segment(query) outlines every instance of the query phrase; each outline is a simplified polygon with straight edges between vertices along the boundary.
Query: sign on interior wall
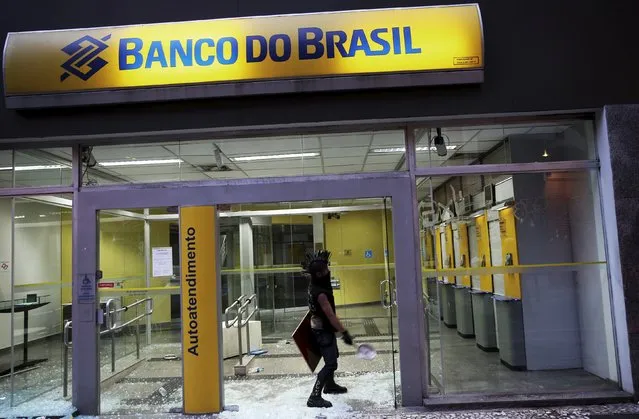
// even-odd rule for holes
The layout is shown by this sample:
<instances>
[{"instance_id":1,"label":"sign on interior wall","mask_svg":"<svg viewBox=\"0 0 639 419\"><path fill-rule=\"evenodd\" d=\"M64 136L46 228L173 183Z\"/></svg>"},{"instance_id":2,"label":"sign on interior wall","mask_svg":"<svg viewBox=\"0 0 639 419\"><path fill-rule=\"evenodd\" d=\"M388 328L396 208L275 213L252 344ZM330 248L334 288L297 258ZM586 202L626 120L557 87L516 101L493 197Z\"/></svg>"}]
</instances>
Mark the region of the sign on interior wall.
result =
<instances>
[{"instance_id":1,"label":"sign on interior wall","mask_svg":"<svg viewBox=\"0 0 639 419\"><path fill-rule=\"evenodd\" d=\"M383 9L224 19L83 29L10 33L6 40L4 66L5 96L10 97L86 92L98 92L151 87L199 86L211 84L284 80L302 82L295 84L272 84L264 90L255 89L253 93L271 93L287 91L353 89L399 85L474 83L483 81L483 37L481 15L477 4L450 6ZM303 79L349 76L402 75L419 73L422 77L388 79L364 85L359 78L349 79L349 83L319 86L315 83L304 83ZM232 86L231 90L211 89L197 94L208 96L253 94L251 89ZM133 101L134 95L129 94L121 98L101 99L101 103L108 101ZM465 79L451 76L456 72L467 72ZM468 70L474 70L473 77L468 77ZM190 95L182 91L182 97Z\"/></svg>"},{"instance_id":2,"label":"sign on interior wall","mask_svg":"<svg viewBox=\"0 0 639 419\"><path fill-rule=\"evenodd\" d=\"M152 249L152 267L153 277L173 276L173 251L172 247L156 247Z\"/></svg>"}]
</instances>

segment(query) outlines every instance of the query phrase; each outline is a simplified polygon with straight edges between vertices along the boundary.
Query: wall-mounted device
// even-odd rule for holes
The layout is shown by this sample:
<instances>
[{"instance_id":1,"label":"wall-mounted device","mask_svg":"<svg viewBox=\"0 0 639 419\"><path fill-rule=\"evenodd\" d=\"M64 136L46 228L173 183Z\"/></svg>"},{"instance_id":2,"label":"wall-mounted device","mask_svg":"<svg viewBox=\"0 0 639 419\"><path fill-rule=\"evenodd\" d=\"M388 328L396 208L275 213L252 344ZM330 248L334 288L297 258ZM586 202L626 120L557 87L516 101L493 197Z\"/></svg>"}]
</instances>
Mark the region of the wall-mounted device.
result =
<instances>
[{"instance_id":1,"label":"wall-mounted device","mask_svg":"<svg viewBox=\"0 0 639 419\"><path fill-rule=\"evenodd\" d=\"M488 208L492 206L495 202L495 188L493 184L489 184L484 187L484 197L485 207Z\"/></svg>"},{"instance_id":2,"label":"wall-mounted device","mask_svg":"<svg viewBox=\"0 0 639 419\"><path fill-rule=\"evenodd\" d=\"M464 254L462 254L460 259L459 266L462 267L466 267L466 255Z\"/></svg>"},{"instance_id":3,"label":"wall-mounted device","mask_svg":"<svg viewBox=\"0 0 639 419\"><path fill-rule=\"evenodd\" d=\"M436 128L436 133L437 133L435 137L433 137L431 141L433 146L435 146L438 156L442 157L446 156L448 151L445 142L443 135L442 137L442 132L441 128Z\"/></svg>"},{"instance_id":4,"label":"wall-mounted device","mask_svg":"<svg viewBox=\"0 0 639 419\"><path fill-rule=\"evenodd\" d=\"M512 253L507 253L505 257L505 266L512 266L513 264L513 257Z\"/></svg>"}]
</instances>

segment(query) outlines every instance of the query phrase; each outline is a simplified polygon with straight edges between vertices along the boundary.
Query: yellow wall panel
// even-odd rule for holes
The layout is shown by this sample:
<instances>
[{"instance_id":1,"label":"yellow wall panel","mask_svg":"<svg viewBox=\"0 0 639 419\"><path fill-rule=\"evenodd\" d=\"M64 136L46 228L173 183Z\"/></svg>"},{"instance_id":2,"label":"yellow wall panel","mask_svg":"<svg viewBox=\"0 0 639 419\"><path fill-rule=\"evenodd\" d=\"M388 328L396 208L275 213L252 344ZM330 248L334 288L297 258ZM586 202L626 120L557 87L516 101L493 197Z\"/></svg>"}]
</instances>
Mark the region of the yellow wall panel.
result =
<instances>
[{"instance_id":1,"label":"yellow wall panel","mask_svg":"<svg viewBox=\"0 0 639 419\"><path fill-rule=\"evenodd\" d=\"M379 285L385 278L385 269L377 267L366 268L366 265L378 265L384 263L384 246L383 211L379 210L342 213L340 219L329 219L324 215L325 248L332 252L331 262L333 266L348 265L362 265L361 269L333 271L333 275L339 279L341 287L335 291L336 304L341 305L376 302L380 300ZM388 224L389 243L392 249L392 224ZM368 250L372 250L373 254L371 258L366 258L364 253Z\"/></svg>"},{"instance_id":2,"label":"yellow wall panel","mask_svg":"<svg viewBox=\"0 0 639 419\"><path fill-rule=\"evenodd\" d=\"M480 263L480 267L492 267L491 261L490 244L486 212L485 214L475 218ZM492 275L480 275L480 290L487 292L493 292L493 284Z\"/></svg>"},{"instance_id":3,"label":"yellow wall panel","mask_svg":"<svg viewBox=\"0 0 639 419\"><path fill-rule=\"evenodd\" d=\"M441 232L439 227L436 227L432 230L434 231L434 235L436 258L435 263L436 261L436 269L443 269L443 260L442 249L441 236ZM438 280L442 280L439 278L438 276Z\"/></svg>"},{"instance_id":4,"label":"yellow wall panel","mask_svg":"<svg viewBox=\"0 0 639 419\"><path fill-rule=\"evenodd\" d=\"M455 264L454 260L456 255L454 254L453 233L452 228L452 224L448 223L445 227L445 233L446 243L445 243L447 254L447 259L445 265L448 269L454 268ZM455 283L455 276L446 276L446 282L451 283Z\"/></svg>"},{"instance_id":5,"label":"yellow wall panel","mask_svg":"<svg viewBox=\"0 0 639 419\"><path fill-rule=\"evenodd\" d=\"M61 295L61 304L68 304L72 302L72 289L71 285L72 279L72 233L72 213L63 211L61 217L61 280L62 284Z\"/></svg>"},{"instance_id":6,"label":"yellow wall panel","mask_svg":"<svg viewBox=\"0 0 639 419\"><path fill-rule=\"evenodd\" d=\"M468 228L467 223L463 222L459 222L458 225L459 255L455 255L455 263L457 268L467 268L470 266L470 262L468 236ZM471 286L471 275L464 275L457 278L457 283L467 287Z\"/></svg>"}]
</instances>

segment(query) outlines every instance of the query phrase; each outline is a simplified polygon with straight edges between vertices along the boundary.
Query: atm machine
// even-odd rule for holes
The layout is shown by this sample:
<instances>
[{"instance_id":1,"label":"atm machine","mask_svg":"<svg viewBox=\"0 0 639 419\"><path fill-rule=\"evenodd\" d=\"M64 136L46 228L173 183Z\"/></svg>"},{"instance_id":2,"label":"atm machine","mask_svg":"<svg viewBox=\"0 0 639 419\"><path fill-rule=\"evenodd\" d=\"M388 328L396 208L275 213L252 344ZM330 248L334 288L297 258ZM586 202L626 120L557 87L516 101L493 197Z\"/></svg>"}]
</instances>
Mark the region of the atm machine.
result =
<instances>
[{"instance_id":1,"label":"atm machine","mask_svg":"<svg viewBox=\"0 0 639 419\"><path fill-rule=\"evenodd\" d=\"M498 346L499 347L501 363L514 370L526 370L526 357L521 286L519 272L506 272L494 275L494 303ZM490 238L493 266L513 267L519 264L516 227L513 204L512 200L492 208L489 212L489 224Z\"/></svg>"},{"instance_id":2,"label":"atm machine","mask_svg":"<svg viewBox=\"0 0 639 419\"><path fill-rule=\"evenodd\" d=\"M473 288L471 292L474 328L476 340L476 345L481 349L488 352L493 352L498 350L495 315L493 299L493 278L490 272L482 272L477 278L473 278ZM487 210L481 210L474 214L473 213L474 223L473 229L476 235L470 239L475 241L476 245L471 246L471 249L476 249L476 255L473 255L472 262L474 268L489 268L492 266L491 259L491 250L489 236Z\"/></svg>"},{"instance_id":3,"label":"atm machine","mask_svg":"<svg viewBox=\"0 0 639 419\"><path fill-rule=\"evenodd\" d=\"M475 337L473 321L473 317L471 293L471 279L470 275L457 275L455 278L454 293L456 314L457 326L457 333L464 338L471 338ZM460 269L468 269L470 265L468 230L468 223L465 221L455 221L452 226L452 232L455 268Z\"/></svg>"},{"instance_id":4,"label":"atm machine","mask_svg":"<svg viewBox=\"0 0 639 419\"><path fill-rule=\"evenodd\" d=\"M457 324L455 297L455 276L448 275L442 276L441 289L441 295L442 315L444 324L450 328L456 328ZM440 235L442 254L443 269L452 269L456 266L454 260L455 256L453 240L453 235L452 222L445 222L440 228Z\"/></svg>"}]
</instances>

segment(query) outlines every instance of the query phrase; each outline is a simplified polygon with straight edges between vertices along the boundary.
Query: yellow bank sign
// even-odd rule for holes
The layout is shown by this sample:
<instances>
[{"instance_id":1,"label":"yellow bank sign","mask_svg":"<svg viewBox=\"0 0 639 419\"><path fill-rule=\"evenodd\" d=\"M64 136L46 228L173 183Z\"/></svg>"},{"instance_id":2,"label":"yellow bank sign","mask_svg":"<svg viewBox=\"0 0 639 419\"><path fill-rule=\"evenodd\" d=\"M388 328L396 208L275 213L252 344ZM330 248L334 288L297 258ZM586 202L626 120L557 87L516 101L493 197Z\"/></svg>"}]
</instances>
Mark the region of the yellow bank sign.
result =
<instances>
[{"instance_id":1,"label":"yellow bank sign","mask_svg":"<svg viewBox=\"0 0 639 419\"><path fill-rule=\"evenodd\" d=\"M483 69L483 43L481 18L478 4L456 6L369 10L229 19L54 31L9 33L5 47L4 73L5 93L9 96L203 84L317 77L468 70Z\"/></svg>"}]
</instances>

